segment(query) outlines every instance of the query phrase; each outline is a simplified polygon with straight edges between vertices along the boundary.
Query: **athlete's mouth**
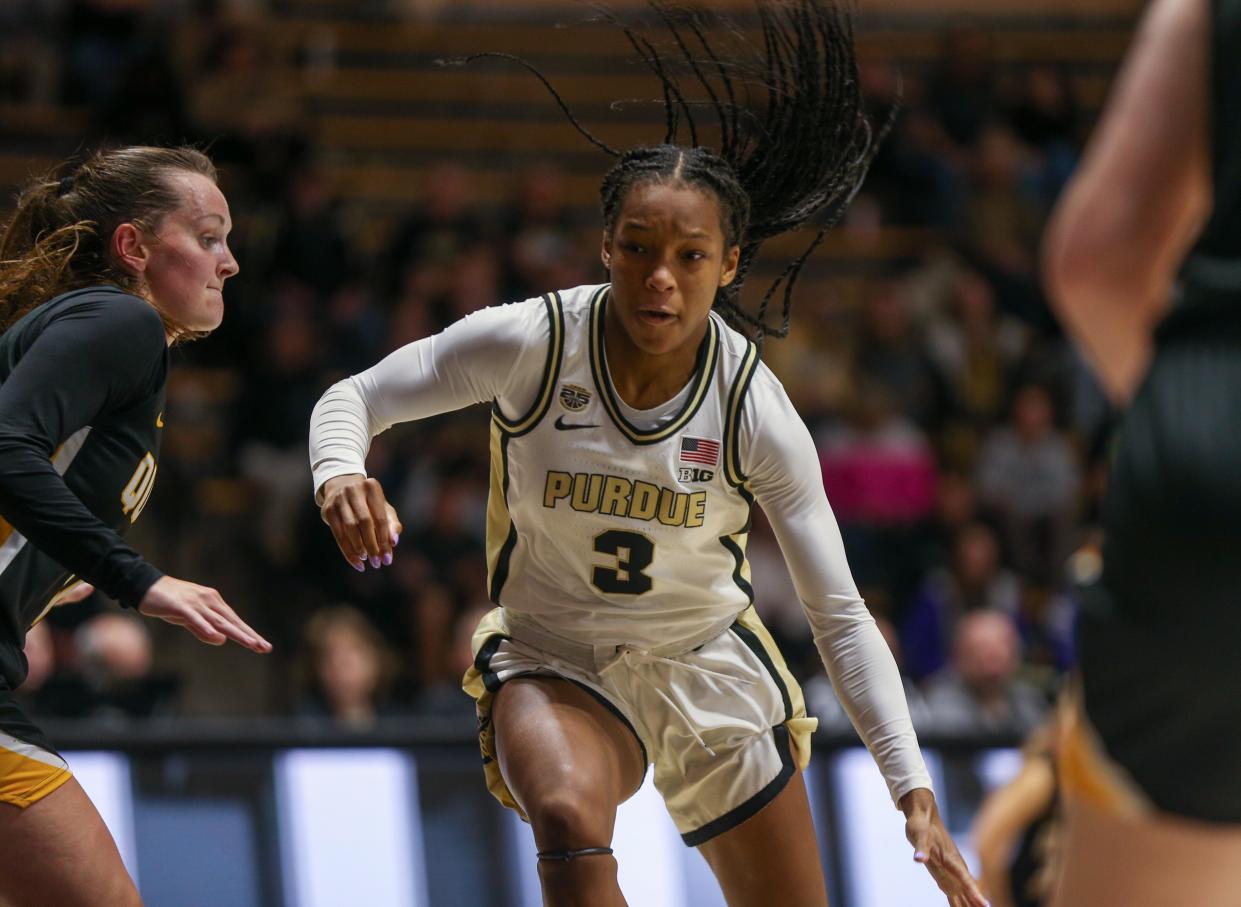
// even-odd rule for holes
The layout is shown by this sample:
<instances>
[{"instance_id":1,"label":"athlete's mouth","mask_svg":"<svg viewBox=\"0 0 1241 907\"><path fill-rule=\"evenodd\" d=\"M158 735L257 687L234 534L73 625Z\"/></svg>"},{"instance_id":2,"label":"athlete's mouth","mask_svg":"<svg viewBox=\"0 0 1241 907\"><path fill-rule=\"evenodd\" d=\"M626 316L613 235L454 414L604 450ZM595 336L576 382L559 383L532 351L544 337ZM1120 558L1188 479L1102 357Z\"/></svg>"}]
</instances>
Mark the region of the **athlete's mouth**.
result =
<instances>
[{"instance_id":1,"label":"athlete's mouth","mask_svg":"<svg viewBox=\"0 0 1241 907\"><path fill-rule=\"evenodd\" d=\"M669 323L677 318L675 314L667 311L652 309L639 309L638 314L639 318L648 324L661 325Z\"/></svg>"}]
</instances>

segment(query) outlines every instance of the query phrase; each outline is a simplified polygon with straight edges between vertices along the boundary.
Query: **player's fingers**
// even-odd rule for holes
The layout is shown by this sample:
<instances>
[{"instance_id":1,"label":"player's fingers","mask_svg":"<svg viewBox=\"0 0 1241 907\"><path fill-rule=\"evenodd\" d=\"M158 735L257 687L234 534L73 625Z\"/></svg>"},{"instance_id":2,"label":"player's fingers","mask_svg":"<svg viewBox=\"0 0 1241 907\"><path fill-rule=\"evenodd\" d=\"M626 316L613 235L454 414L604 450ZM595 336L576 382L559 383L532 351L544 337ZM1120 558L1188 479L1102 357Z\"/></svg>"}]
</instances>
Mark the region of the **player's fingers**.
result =
<instances>
[{"instance_id":1,"label":"player's fingers","mask_svg":"<svg viewBox=\"0 0 1241 907\"><path fill-rule=\"evenodd\" d=\"M325 513L325 517L341 552L346 561L356 570L363 571L364 553L360 537L356 530L353 507L342 494Z\"/></svg>"},{"instance_id":2,"label":"player's fingers","mask_svg":"<svg viewBox=\"0 0 1241 907\"><path fill-rule=\"evenodd\" d=\"M378 545L375 535L375 521L372 511L367 486L363 484L362 488L351 487L349 504L352 512L352 529L357 535L358 552L360 559L364 562L369 560L372 565L377 567L381 563L379 555Z\"/></svg>"},{"instance_id":3,"label":"player's fingers","mask_svg":"<svg viewBox=\"0 0 1241 907\"><path fill-rule=\"evenodd\" d=\"M956 881L964 892L972 899L976 899L980 902L984 902L977 881L973 876L963 859L954 847L945 856L945 867L947 871Z\"/></svg>"},{"instance_id":4,"label":"player's fingers","mask_svg":"<svg viewBox=\"0 0 1241 907\"><path fill-rule=\"evenodd\" d=\"M365 537L370 562L373 567L391 564L392 558L392 544L391 539L392 531L389 525L389 507L380 484L377 480L367 479L364 485L367 502L367 510L372 519L371 536Z\"/></svg>"},{"instance_id":5,"label":"player's fingers","mask_svg":"<svg viewBox=\"0 0 1241 907\"><path fill-rule=\"evenodd\" d=\"M207 644L216 646L223 645L227 640L226 636L214 627L204 616L193 609L189 609L169 621L181 625L201 641Z\"/></svg>"},{"instance_id":6,"label":"player's fingers","mask_svg":"<svg viewBox=\"0 0 1241 907\"><path fill-rule=\"evenodd\" d=\"M389 524L390 538L392 546L395 547L399 541L399 537L403 531L403 524L399 518L395 509L390 503L385 503Z\"/></svg>"},{"instance_id":7,"label":"player's fingers","mask_svg":"<svg viewBox=\"0 0 1241 907\"><path fill-rule=\"evenodd\" d=\"M263 653L271 651L272 645L239 617L231 607L221 599L216 604L216 615L218 619L215 623L216 627L231 638L256 652Z\"/></svg>"}]
</instances>

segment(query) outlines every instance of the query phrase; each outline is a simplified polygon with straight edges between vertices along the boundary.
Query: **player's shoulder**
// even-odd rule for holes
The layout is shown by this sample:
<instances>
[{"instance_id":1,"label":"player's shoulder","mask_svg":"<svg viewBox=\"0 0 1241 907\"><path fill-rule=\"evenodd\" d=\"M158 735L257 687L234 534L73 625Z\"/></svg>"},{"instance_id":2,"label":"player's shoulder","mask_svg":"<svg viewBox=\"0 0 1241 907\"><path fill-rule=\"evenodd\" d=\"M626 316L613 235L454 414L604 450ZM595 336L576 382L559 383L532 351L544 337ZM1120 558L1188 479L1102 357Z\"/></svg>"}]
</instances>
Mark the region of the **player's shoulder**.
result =
<instances>
[{"instance_id":1,"label":"player's shoulder","mask_svg":"<svg viewBox=\"0 0 1241 907\"><path fill-rule=\"evenodd\" d=\"M62 319L80 324L87 330L116 338L124 338L130 346L146 343L165 345L165 330L161 316L149 302L116 287L103 285L74 290L57 296L45 305L43 313L47 323Z\"/></svg>"},{"instance_id":2,"label":"player's shoulder","mask_svg":"<svg viewBox=\"0 0 1241 907\"><path fill-rule=\"evenodd\" d=\"M611 284L593 284L591 285L582 285L571 288L552 291L547 297L562 317L571 322L588 319L595 306L602 301Z\"/></svg>"}]
</instances>

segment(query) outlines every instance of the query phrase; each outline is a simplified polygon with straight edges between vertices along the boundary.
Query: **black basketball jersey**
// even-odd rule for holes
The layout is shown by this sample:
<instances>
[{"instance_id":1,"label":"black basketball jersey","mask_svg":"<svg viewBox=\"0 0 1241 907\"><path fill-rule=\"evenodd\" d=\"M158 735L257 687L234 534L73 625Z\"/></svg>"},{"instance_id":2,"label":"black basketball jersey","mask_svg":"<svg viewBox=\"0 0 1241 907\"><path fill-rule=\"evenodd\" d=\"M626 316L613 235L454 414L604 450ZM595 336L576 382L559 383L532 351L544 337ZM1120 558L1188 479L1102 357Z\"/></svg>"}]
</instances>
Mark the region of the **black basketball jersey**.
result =
<instances>
[{"instance_id":1,"label":"black basketball jersey","mask_svg":"<svg viewBox=\"0 0 1241 907\"><path fill-rule=\"evenodd\" d=\"M112 287L94 287L63 294L29 312L0 336L0 676L13 687L24 679L26 667L21 648L25 633L74 577L84 579L123 604L134 607L161 574L122 541L121 535L137 517L149 497L156 475L168 363L164 326L154 307Z\"/></svg>"},{"instance_id":2,"label":"black basketball jersey","mask_svg":"<svg viewBox=\"0 0 1241 907\"><path fill-rule=\"evenodd\" d=\"M1184 302L1188 303L1232 300L1241 305L1241 0L1210 0L1212 9L1210 50L1209 105L1213 187L1213 206L1211 215L1186 265L1185 273Z\"/></svg>"}]
</instances>

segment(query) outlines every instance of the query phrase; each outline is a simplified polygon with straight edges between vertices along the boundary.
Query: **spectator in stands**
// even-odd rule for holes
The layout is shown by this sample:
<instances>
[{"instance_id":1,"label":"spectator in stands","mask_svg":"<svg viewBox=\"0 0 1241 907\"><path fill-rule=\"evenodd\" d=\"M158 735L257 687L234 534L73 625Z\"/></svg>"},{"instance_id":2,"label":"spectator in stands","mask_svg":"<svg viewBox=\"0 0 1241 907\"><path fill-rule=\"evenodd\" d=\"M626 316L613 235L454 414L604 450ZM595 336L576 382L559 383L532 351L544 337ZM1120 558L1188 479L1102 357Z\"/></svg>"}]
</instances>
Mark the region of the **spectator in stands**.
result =
<instances>
[{"instance_id":1,"label":"spectator in stands","mask_svg":"<svg viewBox=\"0 0 1241 907\"><path fill-rule=\"evenodd\" d=\"M941 455L946 462L957 467L972 466L986 433L1004 414L1011 386L1029 343L1029 330L1014 319L996 311L994 287L978 270L963 266L954 270L949 280L944 312L929 324L927 331L928 352L940 376L948 410L940 439Z\"/></svg>"},{"instance_id":2,"label":"spectator in stands","mask_svg":"<svg viewBox=\"0 0 1241 907\"><path fill-rule=\"evenodd\" d=\"M157 675L153 669L153 648L150 634L143 622L129 613L109 610L82 624L74 633L74 645L77 655L77 666L84 688L78 715L96 720L120 717L150 717L171 712L176 682L168 677Z\"/></svg>"},{"instance_id":3,"label":"spectator in stands","mask_svg":"<svg viewBox=\"0 0 1241 907\"><path fill-rule=\"evenodd\" d=\"M0 102L48 106L57 98L60 75L60 59L55 41L56 4L38 0L12 0L0 5Z\"/></svg>"},{"instance_id":4,"label":"spectator in stands","mask_svg":"<svg viewBox=\"0 0 1241 907\"><path fill-rule=\"evenodd\" d=\"M1064 186L1077 163L1081 142L1081 118L1078 101L1067 72L1061 67L1048 63L1029 66L1022 75L1016 94L1007 110L1007 120L1021 141L1040 154L1042 175L1040 188L1048 209Z\"/></svg>"},{"instance_id":5,"label":"spectator in stands","mask_svg":"<svg viewBox=\"0 0 1241 907\"><path fill-rule=\"evenodd\" d=\"M373 625L358 610L346 605L337 605L316 611L305 626L302 662L303 694L296 707L297 717L327 722L343 728L361 730L371 727L380 719L400 712L389 697L396 674L395 658Z\"/></svg>"},{"instance_id":6,"label":"spectator in stands","mask_svg":"<svg viewBox=\"0 0 1241 907\"><path fill-rule=\"evenodd\" d=\"M306 408L313 405L321 386L320 367L323 353L319 327L312 322L308 306L297 303L295 287L293 296L282 296L287 304L278 304L255 371L246 382L238 406L238 458L242 475L253 483L262 504L256 515L257 545L271 563L285 565L292 562L295 522L304 504L302 491L310 476L304 458Z\"/></svg>"},{"instance_id":7,"label":"spectator in stands","mask_svg":"<svg viewBox=\"0 0 1241 907\"><path fill-rule=\"evenodd\" d=\"M934 503L936 468L929 441L916 424L896 412L890 392L874 382L858 379L847 422L830 427L816 437L824 484L849 549L854 575L861 585L876 584L887 587L900 582L900 576L912 570L917 557L917 528L930 513Z\"/></svg>"},{"instance_id":8,"label":"spectator in stands","mask_svg":"<svg viewBox=\"0 0 1241 907\"><path fill-rule=\"evenodd\" d=\"M963 527L956 536L949 568L932 571L926 578L908 611L901 627L901 635L908 671L919 681L945 667L958 622L967 613L984 610L999 613L1011 620L1015 619L1021 606L1021 586L1016 576L1002 566L998 540L994 531L984 523L974 522Z\"/></svg>"},{"instance_id":9,"label":"spectator in stands","mask_svg":"<svg viewBox=\"0 0 1241 907\"><path fill-rule=\"evenodd\" d=\"M995 78L992 41L988 33L980 28L960 27L949 31L944 35L940 57L935 70L931 75L927 96L928 103L953 141L960 147L971 148L978 143L986 126L996 109L997 93Z\"/></svg>"},{"instance_id":10,"label":"spectator in stands","mask_svg":"<svg viewBox=\"0 0 1241 907\"><path fill-rule=\"evenodd\" d=\"M1057 585L1061 566L1072 545L1074 523L1078 510L1082 477L1078 454L1068 439L1055 425L1053 402L1047 389L1037 384L1025 384L1015 394L1009 426L995 429L986 443L978 461L976 476L981 503L1000 521L1011 561L1020 574L1044 585Z\"/></svg>"},{"instance_id":11,"label":"spectator in stands","mask_svg":"<svg viewBox=\"0 0 1241 907\"><path fill-rule=\"evenodd\" d=\"M1054 322L1040 294L1036 268L1035 253L1046 213L1044 200L1041 196L1039 161L1019 140L1008 125L997 119L990 122L980 135L969 166L970 187L957 229L957 242L994 284L1002 308L1043 329L1054 330Z\"/></svg>"},{"instance_id":12,"label":"spectator in stands","mask_svg":"<svg viewBox=\"0 0 1241 907\"><path fill-rule=\"evenodd\" d=\"M936 428L941 406L939 376L926 352L920 325L916 324L902 281L894 276L870 280L865 286L860 324L854 348L853 365L860 379L874 383L885 390L901 415L928 431Z\"/></svg>"},{"instance_id":13,"label":"spectator in stands","mask_svg":"<svg viewBox=\"0 0 1241 907\"><path fill-rule=\"evenodd\" d=\"M202 69L188 86L191 121L198 135L210 140L215 158L234 167L247 176L249 191L256 197L275 202L282 196L286 178L305 139L307 110L305 98L291 70L278 57L273 33L263 28L261 22L223 22L211 36L211 42L204 52Z\"/></svg>"},{"instance_id":14,"label":"spectator in stands","mask_svg":"<svg viewBox=\"0 0 1241 907\"><path fill-rule=\"evenodd\" d=\"M320 302L329 298L342 287L354 269L353 253L342 216L340 197L334 192L322 167L308 160L297 167L289 180L275 236L271 266L273 277L294 280L310 287Z\"/></svg>"},{"instance_id":15,"label":"spectator in stands","mask_svg":"<svg viewBox=\"0 0 1241 907\"><path fill-rule=\"evenodd\" d=\"M395 226L380 265L381 290L391 299L404 295L411 280L433 266L446 266L460 254L491 234L474 207L473 176L459 163L442 163L427 174L422 200Z\"/></svg>"},{"instance_id":16,"label":"spectator in stands","mask_svg":"<svg viewBox=\"0 0 1241 907\"><path fill-rule=\"evenodd\" d=\"M514 196L501 218L506 250L503 299L522 299L541 294L546 286L566 286L574 284L575 278L559 273L566 263L577 257L576 221L567 203L565 174L560 167L544 160L527 168L520 174L514 188Z\"/></svg>"},{"instance_id":17,"label":"spectator in stands","mask_svg":"<svg viewBox=\"0 0 1241 907\"><path fill-rule=\"evenodd\" d=\"M1011 618L996 612L983 610L969 613L959 621L954 639L952 664L923 685L928 713L926 729L937 733L971 735L1000 734L1026 735L1039 724L1047 710L1046 698L1040 691L1016 676L1020 663L1019 638Z\"/></svg>"}]
</instances>

